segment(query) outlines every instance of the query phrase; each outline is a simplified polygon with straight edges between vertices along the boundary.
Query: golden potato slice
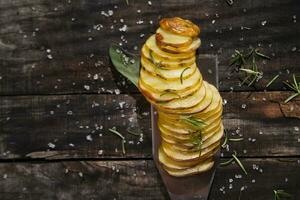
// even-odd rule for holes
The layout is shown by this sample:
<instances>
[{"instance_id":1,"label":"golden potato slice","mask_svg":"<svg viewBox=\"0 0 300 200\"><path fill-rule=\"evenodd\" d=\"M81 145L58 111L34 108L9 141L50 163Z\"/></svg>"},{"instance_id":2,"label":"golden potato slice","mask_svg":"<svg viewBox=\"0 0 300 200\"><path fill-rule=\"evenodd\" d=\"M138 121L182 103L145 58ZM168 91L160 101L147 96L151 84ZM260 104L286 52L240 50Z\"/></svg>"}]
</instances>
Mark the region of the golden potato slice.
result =
<instances>
[{"instance_id":1,"label":"golden potato slice","mask_svg":"<svg viewBox=\"0 0 300 200\"><path fill-rule=\"evenodd\" d=\"M164 141L165 142L173 146L171 147L173 148L184 153L185 152L192 152L199 151L198 147L194 146L196 145L192 143L190 138L185 140L180 140L176 138L173 136L166 135L162 132L161 131L161 136ZM204 134L202 134L202 138L203 142L204 142L214 136L214 134L221 130L221 126L222 128L222 124L223 123L219 124L211 130L211 131Z\"/></svg>"},{"instance_id":2,"label":"golden potato slice","mask_svg":"<svg viewBox=\"0 0 300 200\"><path fill-rule=\"evenodd\" d=\"M147 98L148 99L150 99L152 103L157 103L157 102L161 103L174 100L179 98L180 97L176 94L178 93L169 93L157 91L153 90L153 88L149 88L143 81L142 79L139 79L138 86L141 91ZM200 80L195 86L190 88L186 90L181 92L180 98L183 98L194 93L201 87L202 83Z\"/></svg>"},{"instance_id":3,"label":"golden potato slice","mask_svg":"<svg viewBox=\"0 0 300 200\"><path fill-rule=\"evenodd\" d=\"M161 110L162 111L166 113L170 113L174 114L177 113L181 115L187 114L192 115L192 114L200 112L202 110L203 110L211 104L213 98L213 94L211 90L208 88L210 87L208 83L205 81L203 81L203 84L205 88L206 93L204 97L200 102L192 107L186 107L179 110L169 109L164 106L162 106L158 105L158 106Z\"/></svg>"},{"instance_id":4,"label":"golden potato slice","mask_svg":"<svg viewBox=\"0 0 300 200\"><path fill-rule=\"evenodd\" d=\"M191 162L181 162L175 161L171 159L166 155L162 149L163 148L159 148L158 156L159 160L163 165L167 169L186 169L192 167L201 163L207 159L213 157L218 150L218 148L212 149L212 151L207 153L205 156L203 156L198 160Z\"/></svg>"},{"instance_id":5,"label":"golden potato slice","mask_svg":"<svg viewBox=\"0 0 300 200\"><path fill-rule=\"evenodd\" d=\"M223 125L220 130L202 144L201 149L200 151L187 152L183 152L176 149L171 145L167 143L163 140L162 139L161 144L166 155L174 160L179 161L184 161L198 159L202 154L205 149L214 144L218 142L219 142L223 135Z\"/></svg>"},{"instance_id":6,"label":"golden potato slice","mask_svg":"<svg viewBox=\"0 0 300 200\"><path fill-rule=\"evenodd\" d=\"M204 97L205 97L206 91L206 87L200 87L200 89L199 89L190 95L187 96L183 98L184 97L179 96L179 98L168 102L165 102L156 104L156 105L160 110L164 109L181 110L189 108L194 106L201 102ZM167 92L165 93L169 93L171 92Z\"/></svg>"},{"instance_id":7,"label":"golden potato slice","mask_svg":"<svg viewBox=\"0 0 300 200\"><path fill-rule=\"evenodd\" d=\"M193 127L186 123L181 123L183 122L182 118L180 119L171 120L162 115L160 111L158 117L158 122L160 126L161 126L165 129L173 133L182 134L190 134L190 132L195 132L194 127ZM211 124L215 123L216 121L221 119L222 114L222 110L219 110L221 111L215 113L215 114L207 116L206 118L201 118L202 121L205 122L206 126L205 124L203 128L204 129Z\"/></svg>"},{"instance_id":8,"label":"golden potato slice","mask_svg":"<svg viewBox=\"0 0 300 200\"><path fill-rule=\"evenodd\" d=\"M179 35L192 37L196 37L198 36L200 32L200 28L189 20L185 20L181 18L177 17L173 17L171 18L164 18L159 22L160 26L162 29Z\"/></svg>"},{"instance_id":9,"label":"golden potato slice","mask_svg":"<svg viewBox=\"0 0 300 200\"><path fill-rule=\"evenodd\" d=\"M158 28L156 32L156 43L159 45L166 45L176 47L185 47L191 45L191 44L193 41L192 37L187 36L183 36L166 31L160 28Z\"/></svg>"},{"instance_id":10,"label":"golden potato slice","mask_svg":"<svg viewBox=\"0 0 300 200\"><path fill-rule=\"evenodd\" d=\"M218 142L214 144L203 150L202 149L201 156L196 159L191 160L179 161L175 160L171 157L170 157L165 153L164 148L162 145L160 147L164 155L167 159L172 161L172 164L177 166L180 167L191 167L202 161L210 156L215 154L219 149L220 145L220 142ZM171 164L169 163L161 163L164 164ZM169 165L168 167L170 167Z\"/></svg>"},{"instance_id":11,"label":"golden potato slice","mask_svg":"<svg viewBox=\"0 0 300 200\"><path fill-rule=\"evenodd\" d=\"M200 81L202 81L202 76L198 70L196 70L194 74L187 79L181 83L180 81L176 80L165 80L159 77L155 76L153 76L146 71L142 68L140 71L140 79L142 79L145 84L150 88L155 88L156 91L165 92L169 91L176 92L180 95L180 91L187 90L193 87Z\"/></svg>"},{"instance_id":12,"label":"golden potato slice","mask_svg":"<svg viewBox=\"0 0 300 200\"><path fill-rule=\"evenodd\" d=\"M190 142L191 138L191 134L195 134L197 132L192 132L189 134L179 134L175 132L171 132L160 125L160 123L158 123L158 127L163 137L165 137L168 139L173 141L174 143L172 144L175 144L177 142ZM201 130L201 132L203 140L206 140L212 134L209 134L215 132L220 128L221 124L221 119L217 119L214 123L212 123Z\"/></svg>"},{"instance_id":13,"label":"golden potato slice","mask_svg":"<svg viewBox=\"0 0 300 200\"><path fill-rule=\"evenodd\" d=\"M201 45L201 41L198 37L197 39L194 39L191 45L186 47L175 47L167 45L162 44L158 44L158 47L162 50L166 52L176 54L180 53L184 53L186 54L195 52L199 47Z\"/></svg>"},{"instance_id":14,"label":"golden potato slice","mask_svg":"<svg viewBox=\"0 0 300 200\"><path fill-rule=\"evenodd\" d=\"M200 104L202 103L201 102L196 106L190 109L187 113L183 111L181 112L176 112L178 111L171 112L167 110L161 110L164 112L161 112L161 116L163 116L167 119L178 119L183 116L181 115L193 116L197 118L201 118L201 119L208 115L213 114L218 111L223 109L222 106L222 99L220 96L220 95L216 89L213 85L209 85L210 89L211 87L212 89L208 91L212 92L212 97L211 102L205 109L201 109L205 106ZM209 96L205 98L204 97L204 101L208 101L207 104L209 102Z\"/></svg>"},{"instance_id":15,"label":"golden potato slice","mask_svg":"<svg viewBox=\"0 0 300 200\"><path fill-rule=\"evenodd\" d=\"M167 69L163 68L157 63L154 64L154 63L146 59L142 58L141 60L141 64L147 72L151 73L154 76L158 76L166 80L174 80L183 81L189 77L194 73L197 68L196 64L194 62L191 66L181 69L183 68Z\"/></svg>"},{"instance_id":16,"label":"golden potato slice","mask_svg":"<svg viewBox=\"0 0 300 200\"><path fill-rule=\"evenodd\" d=\"M148 48L144 46L142 49L141 53L143 58L155 63L159 63L159 64L162 68L169 69L176 69L178 68L183 69L190 66L196 62L196 57L194 56L188 59L179 61L177 60L173 61L169 60L166 60L153 54L152 53L150 57L150 52Z\"/></svg>"},{"instance_id":17,"label":"golden potato slice","mask_svg":"<svg viewBox=\"0 0 300 200\"><path fill-rule=\"evenodd\" d=\"M214 163L213 159L211 158L210 158L205 161L200 163L200 164L190 168L184 169L173 169L164 167L165 171L172 176L179 177L190 176L196 174L202 173L209 170L213 167Z\"/></svg>"},{"instance_id":18,"label":"golden potato slice","mask_svg":"<svg viewBox=\"0 0 300 200\"><path fill-rule=\"evenodd\" d=\"M152 35L146 42L144 46L144 47L149 49L149 56L151 57L155 56L164 59L164 60L175 61L181 62L183 60L190 59L190 58L195 56L195 52L183 53L168 53L160 49L157 45L155 39L155 35Z\"/></svg>"}]
</instances>

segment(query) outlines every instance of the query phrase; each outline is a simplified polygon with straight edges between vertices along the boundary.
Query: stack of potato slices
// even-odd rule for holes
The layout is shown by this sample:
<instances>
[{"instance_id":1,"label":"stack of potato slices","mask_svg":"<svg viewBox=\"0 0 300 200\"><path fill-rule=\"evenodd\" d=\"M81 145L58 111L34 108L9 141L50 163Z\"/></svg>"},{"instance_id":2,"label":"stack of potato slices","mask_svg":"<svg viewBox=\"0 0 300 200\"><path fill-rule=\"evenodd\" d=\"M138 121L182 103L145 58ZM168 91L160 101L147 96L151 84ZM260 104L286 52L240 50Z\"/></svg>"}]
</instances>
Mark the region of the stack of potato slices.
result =
<instances>
[{"instance_id":1,"label":"stack of potato slices","mask_svg":"<svg viewBox=\"0 0 300 200\"><path fill-rule=\"evenodd\" d=\"M161 143L159 151L159 160L163 167L170 175L180 177L201 173L210 169L214 163L214 155L220 147L220 141L223 135L223 126L221 118L222 114L222 99L218 91L214 86L203 80L201 73L197 67L195 53L201 42L198 36L200 32L200 28L190 21L175 17L162 19L159 27L154 35L150 36L142 48L141 65L139 84L139 88L148 101L154 105L158 111L158 125L161 136Z\"/></svg>"}]
</instances>

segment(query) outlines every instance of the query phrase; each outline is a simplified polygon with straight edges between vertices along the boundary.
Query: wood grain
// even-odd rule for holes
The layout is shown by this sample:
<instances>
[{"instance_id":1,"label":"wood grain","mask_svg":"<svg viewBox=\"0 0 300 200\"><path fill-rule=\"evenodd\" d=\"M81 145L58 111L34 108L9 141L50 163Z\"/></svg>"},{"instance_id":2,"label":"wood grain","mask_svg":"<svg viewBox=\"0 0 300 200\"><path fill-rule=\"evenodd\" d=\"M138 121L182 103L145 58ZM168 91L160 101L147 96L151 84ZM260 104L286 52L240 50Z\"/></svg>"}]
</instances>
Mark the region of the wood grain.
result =
<instances>
[{"instance_id":1,"label":"wood grain","mask_svg":"<svg viewBox=\"0 0 300 200\"><path fill-rule=\"evenodd\" d=\"M141 95L63 95L53 96L26 96L4 97L0 98L0 159L17 159L34 158L57 159L88 158L151 158L151 134L149 105ZM243 157L280 156L300 156L300 147L299 143L300 135L299 127L300 121L300 115L299 111L300 101L299 97L287 104L282 103L290 93L284 92L248 92L228 93L224 92L222 95L226 103L224 107L224 124L229 138L244 137L242 142L229 142L229 147L223 150L224 156L231 156L232 150L237 150ZM126 138L126 155L122 155L121 142L119 137L107 130L115 126ZM129 128L137 133L142 132L143 136L134 136L125 131Z\"/></svg>"},{"instance_id":2,"label":"wood grain","mask_svg":"<svg viewBox=\"0 0 300 200\"><path fill-rule=\"evenodd\" d=\"M243 75L232 72L228 67L228 60L235 49L244 50L251 46L260 47L262 51L272 57L271 61L261 64L260 68L264 73L264 78L256 84L256 90L263 90L268 81L279 72L281 77L268 89L275 90L283 90L282 80L290 79L292 73L300 74L299 65L300 28L293 17L300 12L299 1L295 0L259 0L236 2L232 6L228 6L226 1L195 1L167 0L153 1L150 7L146 1L136 0L131 0L128 7L124 0L114 0L90 1L86 0L70 1L58 1L36 0L26 1L18 0L10 1L0 0L0 95L33 94L105 93L111 93L120 88L122 93L138 92L132 85L127 85L122 77L113 69L108 57L108 47L111 42L122 42L124 47L137 53L132 47L137 46L138 50L149 35L155 31L160 17L179 16L190 19L201 26L201 32L202 46L198 52L202 54L218 54L220 63L219 70L222 91L234 90L238 91L253 90L253 88L239 86L239 80ZM125 32L120 32L119 28L126 24L129 29ZM113 11L113 15L109 17L102 15L102 11L107 14L109 10ZM138 20L143 20L143 24L137 24ZM92 79L97 73L98 79ZM85 86L90 86L89 90L85 90ZM120 40L123 35L125 40ZM145 34L144 38L139 36ZM136 10L141 10L140 14ZM101 24L104 28L99 28ZM262 25L265 20L266 24Z\"/></svg>"},{"instance_id":3,"label":"wood grain","mask_svg":"<svg viewBox=\"0 0 300 200\"><path fill-rule=\"evenodd\" d=\"M68 200L79 199L128 199L132 200L145 199L168 199L166 191L154 165L152 160L138 160L134 161L93 161L71 162L29 163L1 163L0 166L0 194L2 200L21 199L43 200L58 199ZM236 199L253 200L254 196L256 200L273 199L273 189L283 189L293 195L292 200L297 198L300 194L298 189L300 184L297 174L299 167L299 160L295 159L240 159L249 173L246 177L235 163L225 167L218 167L215 180L214 180L211 192L210 200L228 199ZM244 188L243 192L240 188Z\"/></svg>"}]
</instances>

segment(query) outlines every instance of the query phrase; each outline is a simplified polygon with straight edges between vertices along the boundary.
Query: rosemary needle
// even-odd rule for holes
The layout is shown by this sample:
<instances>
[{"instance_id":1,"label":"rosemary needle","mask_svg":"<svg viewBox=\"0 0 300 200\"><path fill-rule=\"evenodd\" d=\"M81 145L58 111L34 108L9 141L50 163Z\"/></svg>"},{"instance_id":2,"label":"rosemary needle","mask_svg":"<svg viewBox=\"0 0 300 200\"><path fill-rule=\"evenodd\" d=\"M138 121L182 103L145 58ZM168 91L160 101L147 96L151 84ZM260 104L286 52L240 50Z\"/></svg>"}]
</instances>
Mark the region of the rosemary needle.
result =
<instances>
[{"instance_id":1,"label":"rosemary needle","mask_svg":"<svg viewBox=\"0 0 300 200\"><path fill-rule=\"evenodd\" d=\"M122 146L122 153L125 154L126 154L125 145L125 141L126 143L125 138L125 137L115 129L113 128L108 129L109 131L115 134L121 138Z\"/></svg>"},{"instance_id":2,"label":"rosemary needle","mask_svg":"<svg viewBox=\"0 0 300 200\"><path fill-rule=\"evenodd\" d=\"M236 142L244 140L244 138L240 137L242 138L230 138L227 140L234 142Z\"/></svg>"},{"instance_id":3,"label":"rosemary needle","mask_svg":"<svg viewBox=\"0 0 300 200\"><path fill-rule=\"evenodd\" d=\"M283 83L289 87L294 93L285 100L284 103L287 103L294 98L300 95L300 82L297 82L296 77L295 73L294 75L293 73L293 80L292 82L294 83L290 83L286 81L284 82Z\"/></svg>"},{"instance_id":4,"label":"rosemary needle","mask_svg":"<svg viewBox=\"0 0 300 200\"><path fill-rule=\"evenodd\" d=\"M276 79L277 81L277 79L279 76L279 74L275 76L267 83L266 88L268 88Z\"/></svg>"},{"instance_id":5,"label":"rosemary needle","mask_svg":"<svg viewBox=\"0 0 300 200\"><path fill-rule=\"evenodd\" d=\"M220 163L221 166L225 166L228 165L234 161L234 158L232 158L224 162ZM236 154L236 151L234 151L234 154Z\"/></svg>"},{"instance_id":6,"label":"rosemary needle","mask_svg":"<svg viewBox=\"0 0 300 200\"><path fill-rule=\"evenodd\" d=\"M288 198L292 197L292 195L288 193L283 190L273 190L274 195L274 199L276 200L280 200L282 198Z\"/></svg>"},{"instance_id":7,"label":"rosemary needle","mask_svg":"<svg viewBox=\"0 0 300 200\"><path fill-rule=\"evenodd\" d=\"M115 134L121 138L123 140L125 140L125 137L120 133L116 130L112 128L111 128L107 130L109 130L109 131Z\"/></svg>"},{"instance_id":8,"label":"rosemary needle","mask_svg":"<svg viewBox=\"0 0 300 200\"><path fill-rule=\"evenodd\" d=\"M246 170L239 159L237 158L236 153L236 151L234 155L233 153L232 156L234 159L238 164L245 174L247 175L247 171Z\"/></svg>"},{"instance_id":9,"label":"rosemary needle","mask_svg":"<svg viewBox=\"0 0 300 200\"><path fill-rule=\"evenodd\" d=\"M183 84L183 76L184 72L190 68L191 67L188 67L186 68L181 72L180 79L181 84Z\"/></svg>"},{"instance_id":10,"label":"rosemary needle","mask_svg":"<svg viewBox=\"0 0 300 200\"><path fill-rule=\"evenodd\" d=\"M233 162L233 161L237 161L236 162L246 175L247 175L247 172L240 160L239 160L237 156L237 152L235 150L233 154L232 153L232 158L224 162L220 163L221 166L225 166Z\"/></svg>"}]
</instances>

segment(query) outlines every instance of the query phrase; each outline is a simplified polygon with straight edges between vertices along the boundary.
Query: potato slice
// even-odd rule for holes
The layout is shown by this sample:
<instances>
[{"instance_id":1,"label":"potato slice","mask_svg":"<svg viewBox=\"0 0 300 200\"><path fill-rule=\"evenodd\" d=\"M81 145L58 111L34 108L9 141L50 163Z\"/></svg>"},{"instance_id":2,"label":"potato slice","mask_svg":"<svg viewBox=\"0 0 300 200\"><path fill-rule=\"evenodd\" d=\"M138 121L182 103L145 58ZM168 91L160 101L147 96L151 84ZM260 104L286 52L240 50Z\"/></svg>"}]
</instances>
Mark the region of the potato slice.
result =
<instances>
[{"instance_id":1,"label":"potato slice","mask_svg":"<svg viewBox=\"0 0 300 200\"><path fill-rule=\"evenodd\" d=\"M153 35L149 37L150 38L146 41L145 48L146 46L149 50L149 56L153 56L154 55L161 58L165 60L176 61L180 62L183 60L190 59L190 58L195 56L195 50L194 52L184 53L168 53L159 48L156 43L155 39L155 35Z\"/></svg>"},{"instance_id":2,"label":"potato slice","mask_svg":"<svg viewBox=\"0 0 300 200\"><path fill-rule=\"evenodd\" d=\"M204 109L200 108L202 107L201 102L199 103L200 105L194 107L187 112L181 111L183 112L176 112L178 111L171 112L167 110L163 110L163 112L161 112L161 116L163 116L167 119L177 119L177 120L183 115L191 116L191 115L197 118L201 118L201 119L208 115L213 114L218 110L222 109L222 99L220 96L220 95L216 89L213 85L209 85L209 87L212 89L209 91L213 92L212 96L212 100L210 104ZM205 100L203 101L209 101L208 97L207 97L203 99Z\"/></svg>"},{"instance_id":3,"label":"potato slice","mask_svg":"<svg viewBox=\"0 0 300 200\"><path fill-rule=\"evenodd\" d=\"M185 152L192 152L199 151L191 141L191 139L181 140L176 139L174 136L166 135L162 132L161 131L161 136L164 141L165 142L173 146L171 147L173 148L184 153ZM202 135L203 142L204 142L214 136L214 134L221 130L221 126L222 128L222 123L219 124L211 129L211 131L206 133Z\"/></svg>"},{"instance_id":4,"label":"potato slice","mask_svg":"<svg viewBox=\"0 0 300 200\"><path fill-rule=\"evenodd\" d=\"M157 44L168 45L168 46L179 47L185 47L191 45L193 41L192 37L187 36L183 36L169 32L160 28L158 28L156 32L156 40Z\"/></svg>"},{"instance_id":5,"label":"potato slice","mask_svg":"<svg viewBox=\"0 0 300 200\"><path fill-rule=\"evenodd\" d=\"M159 122L158 126L161 133L163 137L165 137L168 139L172 140L174 143L179 142L190 142L191 138L191 134L193 134L193 132L192 132L189 134L179 134L175 132L172 132L162 127ZM203 140L205 140L212 134L209 134L215 132L220 128L221 124L221 119L217 119L214 123L212 123L208 126L207 126L201 131Z\"/></svg>"},{"instance_id":6,"label":"potato slice","mask_svg":"<svg viewBox=\"0 0 300 200\"><path fill-rule=\"evenodd\" d=\"M174 160L179 161L184 161L197 159L202 156L201 155L204 150L215 143L219 142L223 135L224 128L222 126L220 131L219 131L213 135L214 136L210 138L203 143L201 147L201 151L185 152L179 151L163 140L162 139L161 144L166 155Z\"/></svg>"},{"instance_id":7,"label":"potato slice","mask_svg":"<svg viewBox=\"0 0 300 200\"><path fill-rule=\"evenodd\" d=\"M201 45L201 41L198 37L197 39L194 39L191 45L186 47L175 47L167 45L162 44L158 44L158 47L162 50L169 53L175 53L173 54L180 53L184 53L186 54L195 52L199 47Z\"/></svg>"},{"instance_id":8,"label":"potato slice","mask_svg":"<svg viewBox=\"0 0 300 200\"><path fill-rule=\"evenodd\" d=\"M193 87L197 84L198 81L202 81L202 76L198 70L196 70L194 74L187 79L181 83L180 81L176 80L165 80L159 77L155 76L153 76L144 70L142 68L140 71L140 79L142 79L145 84L150 88L155 88L156 91L164 92L169 91L177 92L179 95L181 91L189 89Z\"/></svg>"},{"instance_id":9,"label":"potato slice","mask_svg":"<svg viewBox=\"0 0 300 200\"><path fill-rule=\"evenodd\" d=\"M161 77L166 80L174 80L183 81L189 77L194 73L197 68L196 64L194 62L191 66L181 69L183 68L167 69L163 68L157 63L154 64L154 63L146 59L142 58L141 60L141 64L147 72L151 73L153 76L157 76Z\"/></svg>"},{"instance_id":10,"label":"potato slice","mask_svg":"<svg viewBox=\"0 0 300 200\"><path fill-rule=\"evenodd\" d=\"M213 167L214 163L213 159L207 159L205 162L201 163L200 164L193 167L187 169L183 169L179 170L180 169L174 169L166 168L164 167L165 170L169 175L177 177L181 177L190 176L195 174L199 174L209 170Z\"/></svg>"},{"instance_id":11,"label":"potato slice","mask_svg":"<svg viewBox=\"0 0 300 200\"><path fill-rule=\"evenodd\" d=\"M211 90L209 89L209 85L207 82L203 81L203 84L205 88L206 93L204 97L200 102L192 107L186 107L179 110L169 109L164 106L164 105L162 106L158 105L158 106L163 112L168 113L173 113L171 114L177 113L181 115L183 115L187 114L192 115L193 113L197 113L203 110L211 104L213 98L213 94Z\"/></svg>"},{"instance_id":12,"label":"potato slice","mask_svg":"<svg viewBox=\"0 0 300 200\"><path fill-rule=\"evenodd\" d=\"M170 18L164 18L159 22L160 26L163 30L166 30L175 34L181 35L185 36L196 37L198 36L200 32L200 28L189 20L185 20L179 17L174 17Z\"/></svg>"},{"instance_id":13,"label":"potato slice","mask_svg":"<svg viewBox=\"0 0 300 200\"><path fill-rule=\"evenodd\" d=\"M167 159L172 161L172 164L177 166L180 167L191 167L196 165L200 162L207 158L213 154L213 155L218 151L220 146L220 142L218 142L214 144L205 149L201 152L201 156L196 159L191 160L179 161L175 160L167 155L164 150L164 147L162 146L160 147L164 155ZM169 164L167 163L161 163L164 164Z\"/></svg>"},{"instance_id":14,"label":"potato slice","mask_svg":"<svg viewBox=\"0 0 300 200\"><path fill-rule=\"evenodd\" d=\"M194 132L195 131L193 127L186 123L182 123L182 119L171 120L164 117L166 116L162 116L160 112L159 111L158 120L159 124L165 129L166 129L173 133L182 134L190 134L190 132ZM207 124L203 127L205 130L206 126L210 126L210 124L212 124L216 122L216 120L220 120L222 115L222 111L220 108L220 111L215 113L214 115L210 115L205 118L200 118Z\"/></svg>"},{"instance_id":15,"label":"potato slice","mask_svg":"<svg viewBox=\"0 0 300 200\"><path fill-rule=\"evenodd\" d=\"M138 85L139 83L139 88L144 95L145 97L146 95L147 99L150 99L153 104L158 102L161 103L174 100L179 98L180 97L176 94L178 93L169 93L157 91L153 90L153 88L149 88L143 81L142 79L139 79ZM195 86L181 92L180 98L183 98L189 95L191 95L197 91L198 91L202 84L202 83L200 80Z\"/></svg>"},{"instance_id":16,"label":"potato slice","mask_svg":"<svg viewBox=\"0 0 300 200\"><path fill-rule=\"evenodd\" d=\"M189 108L194 106L201 102L205 96L206 92L206 87L202 87L196 91L192 94L183 98L181 97L177 99L173 100L169 102L163 102L162 104L158 104L156 105L160 110L164 109L181 110Z\"/></svg>"},{"instance_id":17,"label":"potato slice","mask_svg":"<svg viewBox=\"0 0 300 200\"><path fill-rule=\"evenodd\" d=\"M181 162L175 161L171 159L166 155L162 149L163 148L159 148L159 151L158 156L159 160L163 165L167 169L172 169L170 170L177 169L185 169L193 167L196 165L198 165L207 159L214 156L215 154L218 150L218 148L213 149L212 151L207 153L205 156L201 157L202 158L198 160L193 162ZM182 164L185 163L184 165Z\"/></svg>"},{"instance_id":18,"label":"potato slice","mask_svg":"<svg viewBox=\"0 0 300 200\"><path fill-rule=\"evenodd\" d=\"M169 69L176 69L178 68L183 69L190 66L194 63L196 62L196 57L194 56L188 59L179 61L177 60L173 61L169 60L166 60L153 54L152 53L150 57L150 52L148 48L144 46L142 49L141 54L142 54L142 58L146 58L148 60L152 62L159 63L162 68Z\"/></svg>"}]
</instances>

